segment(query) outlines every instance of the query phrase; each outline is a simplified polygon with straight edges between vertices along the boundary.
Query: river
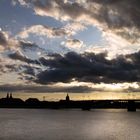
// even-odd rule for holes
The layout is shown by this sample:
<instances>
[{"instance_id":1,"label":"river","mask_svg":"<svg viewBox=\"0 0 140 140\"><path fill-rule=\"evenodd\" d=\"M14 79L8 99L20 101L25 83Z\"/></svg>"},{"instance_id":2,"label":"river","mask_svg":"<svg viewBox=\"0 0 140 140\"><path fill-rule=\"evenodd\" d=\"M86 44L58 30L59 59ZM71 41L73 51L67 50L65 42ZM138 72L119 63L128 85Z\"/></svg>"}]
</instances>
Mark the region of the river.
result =
<instances>
[{"instance_id":1,"label":"river","mask_svg":"<svg viewBox=\"0 0 140 140\"><path fill-rule=\"evenodd\" d=\"M140 140L140 111L134 112L128 112L125 110L110 109L102 110L104 109L98 110L85 111L79 110L59 110L39 109L0 109L0 140Z\"/></svg>"}]
</instances>

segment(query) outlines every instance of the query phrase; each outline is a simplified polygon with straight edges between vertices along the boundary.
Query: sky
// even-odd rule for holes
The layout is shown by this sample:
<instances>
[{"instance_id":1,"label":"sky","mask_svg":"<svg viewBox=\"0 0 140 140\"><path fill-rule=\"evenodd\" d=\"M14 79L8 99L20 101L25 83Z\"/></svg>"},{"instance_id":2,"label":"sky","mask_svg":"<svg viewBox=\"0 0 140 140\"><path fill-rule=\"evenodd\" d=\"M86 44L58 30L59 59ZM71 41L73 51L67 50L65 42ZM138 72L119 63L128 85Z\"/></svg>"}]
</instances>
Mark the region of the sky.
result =
<instances>
[{"instance_id":1,"label":"sky","mask_svg":"<svg viewBox=\"0 0 140 140\"><path fill-rule=\"evenodd\" d=\"M37 95L49 93L57 98L58 94L72 93L72 96L81 98L82 94L91 95L95 93L98 98L103 97L108 94L108 98L112 98L109 93L113 93L113 98L127 93L129 98L130 93L135 93L135 98L137 98L140 93L140 15L140 0L129 1L131 0L0 0L0 93L6 92L23 93L19 95L24 95L28 93L29 96Z\"/></svg>"}]
</instances>

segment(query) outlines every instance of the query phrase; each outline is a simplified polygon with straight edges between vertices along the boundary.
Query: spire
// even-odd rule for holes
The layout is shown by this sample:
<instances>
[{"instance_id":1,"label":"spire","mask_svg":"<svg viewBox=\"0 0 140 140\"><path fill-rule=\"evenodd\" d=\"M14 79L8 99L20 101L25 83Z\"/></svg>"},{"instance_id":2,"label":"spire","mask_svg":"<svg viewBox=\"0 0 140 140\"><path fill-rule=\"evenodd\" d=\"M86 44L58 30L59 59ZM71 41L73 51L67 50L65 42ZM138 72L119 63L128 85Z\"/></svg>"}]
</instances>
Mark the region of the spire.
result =
<instances>
[{"instance_id":1,"label":"spire","mask_svg":"<svg viewBox=\"0 0 140 140\"><path fill-rule=\"evenodd\" d=\"M67 101L71 100L70 99L68 94L67 93L66 100Z\"/></svg>"},{"instance_id":2,"label":"spire","mask_svg":"<svg viewBox=\"0 0 140 140\"><path fill-rule=\"evenodd\" d=\"M9 99L9 93L7 91L7 95L6 98Z\"/></svg>"},{"instance_id":3,"label":"spire","mask_svg":"<svg viewBox=\"0 0 140 140\"><path fill-rule=\"evenodd\" d=\"M10 99L12 99L12 93L10 93Z\"/></svg>"}]
</instances>

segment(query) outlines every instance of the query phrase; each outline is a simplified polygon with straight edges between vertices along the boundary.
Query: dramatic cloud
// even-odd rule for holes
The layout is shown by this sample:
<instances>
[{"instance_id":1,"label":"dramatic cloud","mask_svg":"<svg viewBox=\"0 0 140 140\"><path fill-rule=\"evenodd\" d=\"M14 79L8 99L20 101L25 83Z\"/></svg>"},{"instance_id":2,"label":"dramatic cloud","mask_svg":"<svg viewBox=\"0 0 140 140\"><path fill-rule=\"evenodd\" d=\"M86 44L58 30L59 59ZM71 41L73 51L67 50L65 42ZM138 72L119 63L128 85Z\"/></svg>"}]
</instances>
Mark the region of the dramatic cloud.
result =
<instances>
[{"instance_id":1,"label":"dramatic cloud","mask_svg":"<svg viewBox=\"0 0 140 140\"><path fill-rule=\"evenodd\" d=\"M116 34L130 41L131 43L140 42L139 37L140 39L139 29L140 31L140 20L139 22L140 17L140 13L139 8L140 10L140 5L139 0L132 0L134 1L126 0L121 1L119 0L83 0L85 1L79 0L74 1L68 0L67 1L61 0L31 0L32 1L24 0L18 0L21 5L26 5L30 6L32 5L34 6L34 10L37 15L43 16L47 16L52 17L58 20L65 21L72 21L83 22L86 24L90 24L96 26L105 32L111 32Z\"/></svg>"},{"instance_id":2,"label":"dramatic cloud","mask_svg":"<svg viewBox=\"0 0 140 140\"><path fill-rule=\"evenodd\" d=\"M117 91L138 91L140 80L140 53L139 49L140 45L140 4L139 0L12 0L10 6L10 3L3 1L0 5L3 4L5 7L0 10L2 14L9 5L9 12L7 16L1 15L0 28L0 85L10 90L30 92L65 92L63 91L82 93L80 92L107 91L109 88L111 92L115 89ZM27 86L29 83L36 86ZM16 86L6 85L12 83ZM21 88L17 85L21 83ZM18 13L14 16L15 11Z\"/></svg>"},{"instance_id":3,"label":"dramatic cloud","mask_svg":"<svg viewBox=\"0 0 140 140\"><path fill-rule=\"evenodd\" d=\"M77 54L73 52L70 52L63 56L59 55L52 55L52 59L50 59L40 58L40 62L47 67L49 67L50 68L46 70L41 72L37 75L37 83L45 84L49 83L62 82L71 82L73 79L80 82L81 81L85 82L102 83L100 82L106 83L110 83L131 82L140 82L140 73L139 68L140 70L139 60L140 56L140 52L134 53L134 54L118 56L118 57L111 60L106 59L107 55L107 54L104 53L100 54L89 53L81 54Z\"/></svg>"},{"instance_id":4,"label":"dramatic cloud","mask_svg":"<svg viewBox=\"0 0 140 140\"><path fill-rule=\"evenodd\" d=\"M18 40L13 37L10 36L9 33L1 30L0 33L0 75L3 77L0 77L1 78L8 77L5 79L7 79L12 75L15 77L19 78L19 75L21 79L21 73L25 73L26 75L30 74L31 76L31 67L32 69L35 67L32 65L38 65L39 68L40 66L39 60L38 62L37 59L43 52L45 54L46 52L38 46L35 44L31 42L27 41ZM29 66L30 68L31 66L30 70L29 72ZM6 81L2 79L1 81ZM24 80L24 75L23 78ZM36 56L35 54L36 52ZM35 69L34 71L36 71ZM15 79L14 77L13 79ZM14 80L13 81L14 83Z\"/></svg>"},{"instance_id":5,"label":"dramatic cloud","mask_svg":"<svg viewBox=\"0 0 140 140\"><path fill-rule=\"evenodd\" d=\"M16 39L15 38L10 36L8 32L7 32L0 30L0 53L1 67L3 67L21 64L22 63L16 63L15 59L16 60L20 60L18 61L23 62L30 64L41 64L35 59L38 59L39 56L44 53L45 55L46 53L46 51L45 50L41 48L37 45L36 44L29 41L25 41Z\"/></svg>"}]
</instances>

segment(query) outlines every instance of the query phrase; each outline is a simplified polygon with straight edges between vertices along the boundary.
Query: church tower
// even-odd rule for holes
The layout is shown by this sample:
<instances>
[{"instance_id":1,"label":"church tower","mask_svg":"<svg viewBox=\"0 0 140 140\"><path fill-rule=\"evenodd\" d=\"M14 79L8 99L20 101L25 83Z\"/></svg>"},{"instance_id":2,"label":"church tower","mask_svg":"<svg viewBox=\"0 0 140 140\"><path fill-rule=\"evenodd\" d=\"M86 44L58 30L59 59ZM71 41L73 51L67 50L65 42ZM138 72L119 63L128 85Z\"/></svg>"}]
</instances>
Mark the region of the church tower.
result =
<instances>
[{"instance_id":1,"label":"church tower","mask_svg":"<svg viewBox=\"0 0 140 140\"><path fill-rule=\"evenodd\" d=\"M7 91L7 95L6 98L9 99L9 93Z\"/></svg>"},{"instance_id":2,"label":"church tower","mask_svg":"<svg viewBox=\"0 0 140 140\"><path fill-rule=\"evenodd\" d=\"M68 94L67 93L66 100L66 101L70 101L70 98Z\"/></svg>"},{"instance_id":3,"label":"church tower","mask_svg":"<svg viewBox=\"0 0 140 140\"><path fill-rule=\"evenodd\" d=\"M14 98L12 97L12 93L10 93L10 99Z\"/></svg>"}]
</instances>

